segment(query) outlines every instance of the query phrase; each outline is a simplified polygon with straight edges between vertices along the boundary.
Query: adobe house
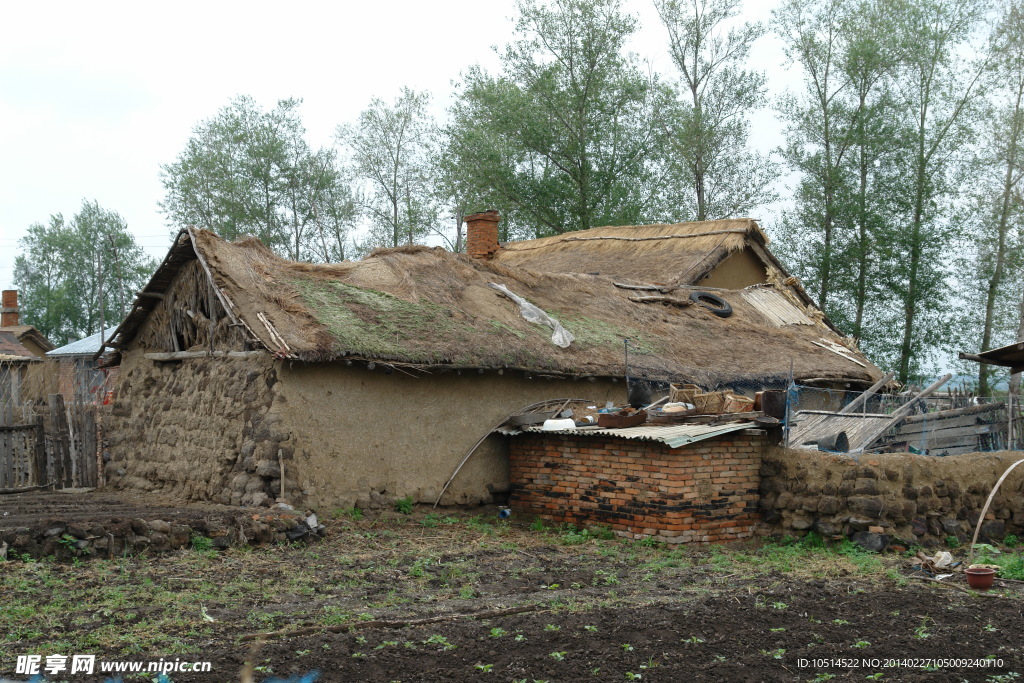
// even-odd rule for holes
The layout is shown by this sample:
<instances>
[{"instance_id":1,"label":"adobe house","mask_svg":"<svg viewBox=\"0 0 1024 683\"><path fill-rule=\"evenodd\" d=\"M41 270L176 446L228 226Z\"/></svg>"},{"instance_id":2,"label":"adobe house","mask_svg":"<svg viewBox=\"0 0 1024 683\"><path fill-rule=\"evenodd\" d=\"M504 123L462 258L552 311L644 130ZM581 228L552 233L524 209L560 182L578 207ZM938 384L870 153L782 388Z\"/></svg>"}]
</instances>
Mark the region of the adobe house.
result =
<instances>
[{"instance_id":1,"label":"adobe house","mask_svg":"<svg viewBox=\"0 0 1024 683\"><path fill-rule=\"evenodd\" d=\"M99 369L96 356L102 347L104 332L98 332L94 334L47 352L46 358L57 365L57 392L62 394L66 403L75 402L101 404L104 400L103 393L108 382L116 378L116 369Z\"/></svg>"},{"instance_id":2,"label":"adobe house","mask_svg":"<svg viewBox=\"0 0 1024 683\"><path fill-rule=\"evenodd\" d=\"M409 496L432 504L464 455L508 416L536 402L564 397L621 403L625 398L623 339L628 338L638 354L630 359L630 375L661 381L688 381L710 388L740 382L782 387L792 367L795 378L865 387L882 374L782 283L715 292L732 310L728 316L693 302L678 290L650 291L650 278L551 272L506 264L497 240L497 214L468 216L470 254L417 246L378 250L362 261L320 265L286 261L251 239L229 244L206 230L180 231L162 264L108 342L108 364L121 367L117 395L106 421L111 456L106 477L115 486L225 503L260 504L281 497L313 507L338 507ZM507 438L492 434L476 452L443 497L442 504L477 504L511 487ZM525 320L517 303L495 285L527 300L555 319L575 337L564 348L552 342L552 329Z\"/></svg>"},{"instance_id":3,"label":"adobe house","mask_svg":"<svg viewBox=\"0 0 1024 683\"><path fill-rule=\"evenodd\" d=\"M18 290L4 290L0 295L2 303L0 310L0 332L7 332L13 334L19 343L29 350L34 357L44 358L46 353L54 348L53 344L40 332L33 326L20 324L20 310L18 300Z\"/></svg>"}]
</instances>

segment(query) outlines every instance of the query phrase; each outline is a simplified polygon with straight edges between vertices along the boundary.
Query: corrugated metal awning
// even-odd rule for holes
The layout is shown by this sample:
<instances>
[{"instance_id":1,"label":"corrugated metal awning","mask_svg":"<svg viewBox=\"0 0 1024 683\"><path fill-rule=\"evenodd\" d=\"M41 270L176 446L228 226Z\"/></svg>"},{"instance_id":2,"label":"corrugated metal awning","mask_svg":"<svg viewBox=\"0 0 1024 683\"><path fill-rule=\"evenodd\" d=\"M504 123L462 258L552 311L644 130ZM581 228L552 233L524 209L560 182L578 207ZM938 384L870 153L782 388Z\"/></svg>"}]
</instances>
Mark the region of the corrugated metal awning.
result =
<instances>
[{"instance_id":1,"label":"corrugated metal awning","mask_svg":"<svg viewBox=\"0 0 1024 683\"><path fill-rule=\"evenodd\" d=\"M537 427L500 427L494 431L511 436L527 433L571 435L595 435L610 436L632 440L663 442L671 448L678 448L695 442L745 429L756 428L757 424L747 421L713 425L691 424L669 425L648 425L619 429L606 429L589 427L555 431L547 431Z\"/></svg>"}]
</instances>

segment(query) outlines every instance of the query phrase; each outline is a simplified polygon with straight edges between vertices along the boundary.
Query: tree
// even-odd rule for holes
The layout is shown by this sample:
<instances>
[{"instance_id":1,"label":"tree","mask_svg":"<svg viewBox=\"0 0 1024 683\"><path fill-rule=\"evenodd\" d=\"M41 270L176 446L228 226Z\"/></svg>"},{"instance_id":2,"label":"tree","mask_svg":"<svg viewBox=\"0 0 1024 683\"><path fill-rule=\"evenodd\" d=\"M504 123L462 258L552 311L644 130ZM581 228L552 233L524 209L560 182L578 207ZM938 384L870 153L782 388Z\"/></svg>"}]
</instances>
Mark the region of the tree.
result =
<instances>
[{"instance_id":1,"label":"tree","mask_svg":"<svg viewBox=\"0 0 1024 683\"><path fill-rule=\"evenodd\" d=\"M833 287L835 260L836 225L843 177L842 164L850 145L847 123L850 115L841 98L851 85L841 68L846 0L822 0L810 3L799 0L786 0L773 13L774 26L784 41L784 52L788 61L802 66L806 90L801 96L789 94L780 101L779 110L787 124L787 145L783 153L790 166L802 174L797 191L795 208L785 219L798 225L795 230L805 235L793 235L792 244L804 244L804 276L814 285L819 306L827 311Z\"/></svg>"},{"instance_id":2,"label":"tree","mask_svg":"<svg viewBox=\"0 0 1024 683\"><path fill-rule=\"evenodd\" d=\"M95 201L83 201L82 208L67 223L61 214L52 215L48 224L34 223L19 243L21 252L15 260L15 284L22 292L24 320L54 340L84 337L103 330L110 331L123 319L135 292L145 284L156 265L135 242L123 218L116 212L104 209Z\"/></svg>"},{"instance_id":3,"label":"tree","mask_svg":"<svg viewBox=\"0 0 1024 683\"><path fill-rule=\"evenodd\" d=\"M643 75L634 56L625 52L625 41L636 29L636 19L622 12L619 0L555 0L544 6L533 0L520 0L515 42L505 47L502 74L495 78L476 66L465 73L446 131L453 157L472 187L471 197L485 203L475 208L498 208L506 219L502 229L525 238L603 225L635 223L649 218L658 197L654 160L661 148L666 92L652 79Z\"/></svg>"},{"instance_id":4,"label":"tree","mask_svg":"<svg viewBox=\"0 0 1024 683\"><path fill-rule=\"evenodd\" d=\"M984 10L980 0L913 0L899 17L906 48L896 82L910 145L904 161L904 225L887 236L895 267L887 271L887 285L902 309L901 332L897 359L899 381L904 382L921 371L925 353L941 340L947 288L944 256L953 242L946 200L954 190L954 175L972 135L972 114L986 66L963 59L958 51L967 46Z\"/></svg>"},{"instance_id":5,"label":"tree","mask_svg":"<svg viewBox=\"0 0 1024 683\"><path fill-rule=\"evenodd\" d=\"M1024 2L1014 0L1005 7L1005 13L994 31L992 85L995 104L986 118L991 122L975 168L975 194L977 210L973 217L978 227L974 234L976 263L970 271L981 288L984 317L981 323L979 348L983 351L992 348L994 338L1000 335L999 312L1011 303L1004 290L1024 265L1024 246L1020 229L1024 216L1024 205L1021 201L1021 180L1024 175L1024 77ZM989 395L992 366L978 364L978 394ZM1020 326L1024 330L1024 316ZM1019 301L1024 311L1024 300ZM1005 334L1012 338L1020 335Z\"/></svg>"},{"instance_id":6,"label":"tree","mask_svg":"<svg viewBox=\"0 0 1024 683\"><path fill-rule=\"evenodd\" d=\"M414 244L436 225L436 215L431 186L430 161L434 153L434 124L428 112L429 95L404 88L391 106L376 97L360 115L357 124L339 127L337 135L339 141L350 149L356 177L368 184L369 192L363 203L363 211L370 221L370 246L398 246L403 243Z\"/></svg>"},{"instance_id":7,"label":"tree","mask_svg":"<svg viewBox=\"0 0 1024 683\"><path fill-rule=\"evenodd\" d=\"M355 220L354 204L337 164L336 153L330 149L312 150L305 140L305 131L298 110L302 100L281 100L273 110L263 111L250 97L238 97L209 120L201 122L175 162L161 167L161 177L166 194L159 206L175 226L193 225L213 231L228 240L252 234L273 250L295 260L325 258L330 254L343 254L348 230ZM325 249L327 235L332 246Z\"/></svg>"},{"instance_id":8,"label":"tree","mask_svg":"<svg viewBox=\"0 0 1024 683\"><path fill-rule=\"evenodd\" d=\"M739 14L741 0L656 0L655 5L669 34L672 59L681 75L683 93L669 124L672 166L683 176L679 184L690 189L673 204L683 209L682 217L703 220L725 218L747 213L756 206L774 200L775 196L770 187L777 175L774 164L748 147L749 113L766 102L764 73L744 70L750 47L765 31L761 24L747 22L726 32L723 25Z\"/></svg>"}]
</instances>

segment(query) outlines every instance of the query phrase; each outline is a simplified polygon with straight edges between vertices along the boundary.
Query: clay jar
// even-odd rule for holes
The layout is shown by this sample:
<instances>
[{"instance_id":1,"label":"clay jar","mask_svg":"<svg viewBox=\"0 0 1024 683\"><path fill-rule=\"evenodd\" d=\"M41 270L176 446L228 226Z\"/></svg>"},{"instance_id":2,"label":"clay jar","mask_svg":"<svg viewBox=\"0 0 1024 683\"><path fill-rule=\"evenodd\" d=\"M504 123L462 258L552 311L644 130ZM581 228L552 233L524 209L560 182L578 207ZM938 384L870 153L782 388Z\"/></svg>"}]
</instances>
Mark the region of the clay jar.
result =
<instances>
[{"instance_id":1,"label":"clay jar","mask_svg":"<svg viewBox=\"0 0 1024 683\"><path fill-rule=\"evenodd\" d=\"M970 568L965 571L967 578L968 585L975 590L987 590L992 587L996 573L996 570L989 568Z\"/></svg>"}]
</instances>

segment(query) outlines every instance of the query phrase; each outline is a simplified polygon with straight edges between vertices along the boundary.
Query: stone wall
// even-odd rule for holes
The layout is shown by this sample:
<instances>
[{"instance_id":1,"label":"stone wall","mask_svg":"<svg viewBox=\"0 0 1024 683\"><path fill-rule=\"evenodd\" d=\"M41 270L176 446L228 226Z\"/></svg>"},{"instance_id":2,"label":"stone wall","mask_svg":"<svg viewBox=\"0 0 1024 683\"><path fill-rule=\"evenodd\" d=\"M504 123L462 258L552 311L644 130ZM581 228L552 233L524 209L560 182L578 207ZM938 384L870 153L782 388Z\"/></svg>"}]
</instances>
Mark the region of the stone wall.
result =
<instances>
[{"instance_id":1,"label":"stone wall","mask_svg":"<svg viewBox=\"0 0 1024 683\"><path fill-rule=\"evenodd\" d=\"M768 437L762 430L747 430L673 449L661 443L595 435L524 434L510 439L512 495L510 504L519 518L537 516L548 521L586 526L606 525L620 535L635 538L649 537L670 543L727 541L751 537L759 520L758 507L759 468Z\"/></svg>"},{"instance_id":2,"label":"stone wall","mask_svg":"<svg viewBox=\"0 0 1024 683\"><path fill-rule=\"evenodd\" d=\"M197 358L161 364L133 354L122 363L116 398L104 416L110 460L106 465L107 482L115 488L152 491L188 500L204 500L229 504L260 505L280 495L280 456L285 459L291 456L286 434L279 428L280 418L270 412L277 393L277 373L270 355L241 358Z\"/></svg>"},{"instance_id":3,"label":"stone wall","mask_svg":"<svg viewBox=\"0 0 1024 683\"><path fill-rule=\"evenodd\" d=\"M907 454L880 454L855 457L805 450L769 449L761 463L761 503L763 518L770 532L802 535L813 530L826 538L849 537L877 550L891 542L905 545L941 543L951 536L969 542L985 501L999 477L1011 465L1024 457L1022 452L981 453L942 457ZM993 501L981 530L985 539L1000 540L1008 533L1020 535L1024 532L1024 464L1008 476Z\"/></svg>"}]
</instances>

